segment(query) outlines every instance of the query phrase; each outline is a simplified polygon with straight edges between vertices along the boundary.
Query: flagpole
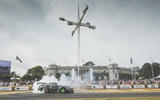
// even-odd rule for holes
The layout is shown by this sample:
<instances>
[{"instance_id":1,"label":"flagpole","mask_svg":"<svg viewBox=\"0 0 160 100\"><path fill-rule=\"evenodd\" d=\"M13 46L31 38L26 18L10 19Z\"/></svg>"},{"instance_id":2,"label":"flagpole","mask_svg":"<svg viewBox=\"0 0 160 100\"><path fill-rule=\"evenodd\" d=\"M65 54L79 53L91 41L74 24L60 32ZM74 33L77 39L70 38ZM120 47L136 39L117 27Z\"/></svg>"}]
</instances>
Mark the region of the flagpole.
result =
<instances>
[{"instance_id":1,"label":"flagpole","mask_svg":"<svg viewBox=\"0 0 160 100\"><path fill-rule=\"evenodd\" d=\"M151 57L151 66L152 76L154 80L154 76L153 67L152 63L153 65L153 59Z\"/></svg>"},{"instance_id":2,"label":"flagpole","mask_svg":"<svg viewBox=\"0 0 160 100\"><path fill-rule=\"evenodd\" d=\"M16 71L14 72L13 81L13 87L15 85L15 81Z\"/></svg>"},{"instance_id":3,"label":"flagpole","mask_svg":"<svg viewBox=\"0 0 160 100\"><path fill-rule=\"evenodd\" d=\"M80 73L79 71L80 63L80 26L87 27L91 29L96 29L96 26L90 25L89 21L88 23L82 23L82 18L83 20L84 16L86 13L88 9L88 5L86 5L85 9L83 11L83 15L82 15L80 19L80 17L79 2L78 0L77 0L78 6L78 17L77 15L78 19L78 22L74 22L66 19L62 17L59 17L59 20L64 21L65 21L69 24L67 25L76 25L75 29L73 30L71 36L72 34L72 37L77 29L77 35L78 33L77 39L78 37L77 41L78 47L77 53L78 59L77 58L78 62L77 61L78 64L78 72L77 70L78 76L77 74L78 78Z\"/></svg>"},{"instance_id":4,"label":"flagpole","mask_svg":"<svg viewBox=\"0 0 160 100\"><path fill-rule=\"evenodd\" d=\"M131 69L132 81L134 78L134 76L133 73L134 75L133 70L133 60L131 56L130 58Z\"/></svg>"},{"instance_id":5,"label":"flagpole","mask_svg":"<svg viewBox=\"0 0 160 100\"><path fill-rule=\"evenodd\" d=\"M80 27L78 27L78 32L77 30L78 34L78 79L79 77L79 73L80 61ZM80 20L80 16L79 7L79 0L78 2L78 22Z\"/></svg>"}]
</instances>

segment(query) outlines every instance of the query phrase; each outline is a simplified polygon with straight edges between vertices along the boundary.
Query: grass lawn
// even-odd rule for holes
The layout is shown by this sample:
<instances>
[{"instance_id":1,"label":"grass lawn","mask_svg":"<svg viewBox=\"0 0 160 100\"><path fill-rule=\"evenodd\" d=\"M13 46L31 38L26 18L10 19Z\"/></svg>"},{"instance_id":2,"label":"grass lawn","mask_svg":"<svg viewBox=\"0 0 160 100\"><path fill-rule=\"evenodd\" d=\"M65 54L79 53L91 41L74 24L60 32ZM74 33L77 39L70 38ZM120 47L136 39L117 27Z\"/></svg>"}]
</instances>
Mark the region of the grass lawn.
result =
<instances>
[{"instance_id":1,"label":"grass lawn","mask_svg":"<svg viewBox=\"0 0 160 100\"><path fill-rule=\"evenodd\" d=\"M155 88L157 89L83 89L75 90L75 92L80 93L125 93L128 92L126 93L132 92L130 93L134 92L138 93L136 92L160 92L160 88Z\"/></svg>"},{"instance_id":2,"label":"grass lawn","mask_svg":"<svg viewBox=\"0 0 160 100\"><path fill-rule=\"evenodd\" d=\"M160 100L160 97L136 97L138 98L134 97L130 97L132 98L126 97L128 98L74 98L68 99L70 98L64 99L45 99L48 100Z\"/></svg>"}]
</instances>

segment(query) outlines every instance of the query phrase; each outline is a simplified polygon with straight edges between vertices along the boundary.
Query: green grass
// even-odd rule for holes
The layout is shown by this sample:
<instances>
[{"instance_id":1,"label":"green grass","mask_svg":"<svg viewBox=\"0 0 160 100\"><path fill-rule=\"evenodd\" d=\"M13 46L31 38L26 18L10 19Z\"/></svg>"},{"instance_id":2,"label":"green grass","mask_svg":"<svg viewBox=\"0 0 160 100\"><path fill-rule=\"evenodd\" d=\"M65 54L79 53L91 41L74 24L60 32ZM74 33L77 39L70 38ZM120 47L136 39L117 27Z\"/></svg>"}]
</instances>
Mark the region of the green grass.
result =
<instances>
[{"instance_id":1,"label":"green grass","mask_svg":"<svg viewBox=\"0 0 160 100\"><path fill-rule=\"evenodd\" d=\"M132 98L129 97L125 98L127 97L123 98L74 98L68 99L70 98L64 99L55 99L57 98L51 99L44 99L47 100L160 100L160 97L130 97Z\"/></svg>"}]
</instances>

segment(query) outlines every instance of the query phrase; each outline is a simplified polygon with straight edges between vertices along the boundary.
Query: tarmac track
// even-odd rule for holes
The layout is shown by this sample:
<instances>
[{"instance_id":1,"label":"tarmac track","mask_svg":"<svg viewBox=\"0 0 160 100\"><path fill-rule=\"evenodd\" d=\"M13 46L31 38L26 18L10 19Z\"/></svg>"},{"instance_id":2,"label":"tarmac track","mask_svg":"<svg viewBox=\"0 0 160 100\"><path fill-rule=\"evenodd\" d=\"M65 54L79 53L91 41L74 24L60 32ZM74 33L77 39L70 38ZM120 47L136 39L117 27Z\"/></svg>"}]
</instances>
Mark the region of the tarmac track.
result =
<instances>
[{"instance_id":1,"label":"tarmac track","mask_svg":"<svg viewBox=\"0 0 160 100\"><path fill-rule=\"evenodd\" d=\"M160 92L146 92L144 93L82 93L66 94L40 94L24 93L11 94L5 95L0 95L0 100L43 100L61 98L61 99L64 98L112 98L127 97L160 97Z\"/></svg>"}]
</instances>

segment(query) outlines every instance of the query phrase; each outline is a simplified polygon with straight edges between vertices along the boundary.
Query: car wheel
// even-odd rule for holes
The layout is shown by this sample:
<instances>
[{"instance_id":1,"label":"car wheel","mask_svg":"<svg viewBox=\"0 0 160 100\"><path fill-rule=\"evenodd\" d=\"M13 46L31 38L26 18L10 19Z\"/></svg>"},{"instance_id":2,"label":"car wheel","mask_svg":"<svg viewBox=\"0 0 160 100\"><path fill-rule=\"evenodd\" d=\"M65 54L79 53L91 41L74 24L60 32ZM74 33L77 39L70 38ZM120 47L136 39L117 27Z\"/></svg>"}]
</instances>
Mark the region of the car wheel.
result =
<instances>
[{"instance_id":1,"label":"car wheel","mask_svg":"<svg viewBox=\"0 0 160 100\"><path fill-rule=\"evenodd\" d=\"M45 93L48 93L49 91L49 89L45 89Z\"/></svg>"},{"instance_id":2,"label":"car wheel","mask_svg":"<svg viewBox=\"0 0 160 100\"><path fill-rule=\"evenodd\" d=\"M61 88L59 92L63 94L66 93L66 88L62 87L64 88Z\"/></svg>"},{"instance_id":3,"label":"car wheel","mask_svg":"<svg viewBox=\"0 0 160 100\"><path fill-rule=\"evenodd\" d=\"M71 89L70 94L73 94L73 91Z\"/></svg>"}]
</instances>

